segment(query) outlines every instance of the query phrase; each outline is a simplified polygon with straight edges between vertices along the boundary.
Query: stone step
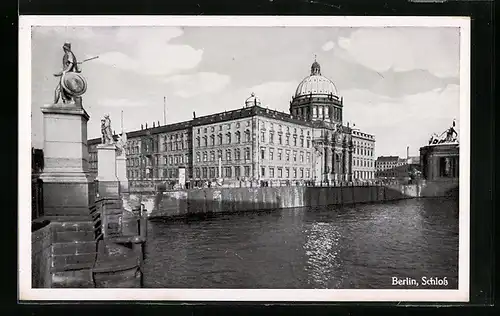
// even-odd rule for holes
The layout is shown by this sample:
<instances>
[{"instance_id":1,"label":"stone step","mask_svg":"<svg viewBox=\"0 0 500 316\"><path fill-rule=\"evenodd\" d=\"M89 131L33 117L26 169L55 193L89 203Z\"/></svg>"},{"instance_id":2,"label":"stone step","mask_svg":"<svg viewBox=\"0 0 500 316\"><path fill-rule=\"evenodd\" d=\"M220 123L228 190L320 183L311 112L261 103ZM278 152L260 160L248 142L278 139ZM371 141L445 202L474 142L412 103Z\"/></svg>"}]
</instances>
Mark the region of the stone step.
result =
<instances>
[{"instance_id":1,"label":"stone step","mask_svg":"<svg viewBox=\"0 0 500 316\"><path fill-rule=\"evenodd\" d=\"M53 243L51 246L52 255L63 255L78 254L93 253L97 252L97 245L96 241L76 241L74 242L61 242Z\"/></svg>"},{"instance_id":2,"label":"stone step","mask_svg":"<svg viewBox=\"0 0 500 316\"><path fill-rule=\"evenodd\" d=\"M96 261L97 256L97 252L92 253L88 253L65 255L56 255L52 256L52 263L51 272L57 272L73 270L78 270L86 268L92 268Z\"/></svg>"},{"instance_id":3,"label":"stone step","mask_svg":"<svg viewBox=\"0 0 500 316\"><path fill-rule=\"evenodd\" d=\"M52 272L52 288L95 288L91 269L83 267L82 270Z\"/></svg>"},{"instance_id":4,"label":"stone step","mask_svg":"<svg viewBox=\"0 0 500 316\"><path fill-rule=\"evenodd\" d=\"M55 231L57 232L72 231L93 231L94 229L93 222L87 221L77 221L73 222L66 221L62 222L55 222L53 226Z\"/></svg>"},{"instance_id":5,"label":"stone step","mask_svg":"<svg viewBox=\"0 0 500 316\"><path fill-rule=\"evenodd\" d=\"M90 241L94 241L95 239L94 231L84 230L86 231L55 231L53 237L53 242L57 243L66 242L73 242L77 241L79 242Z\"/></svg>"}]
</instances>

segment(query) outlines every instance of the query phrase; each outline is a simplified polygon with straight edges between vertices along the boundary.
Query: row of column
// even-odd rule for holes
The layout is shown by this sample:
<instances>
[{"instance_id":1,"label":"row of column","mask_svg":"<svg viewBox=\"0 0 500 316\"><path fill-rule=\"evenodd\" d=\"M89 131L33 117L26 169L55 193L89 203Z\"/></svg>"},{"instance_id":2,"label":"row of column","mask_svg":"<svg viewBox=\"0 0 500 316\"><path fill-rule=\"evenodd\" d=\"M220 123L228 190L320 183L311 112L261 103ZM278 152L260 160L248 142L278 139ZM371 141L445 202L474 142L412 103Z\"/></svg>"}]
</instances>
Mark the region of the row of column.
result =
<instances>
[{"instance_id":1,"label":"row of column","mask_svg":"<svg viewBox=\"0 0 500 316\"><path fill-rule=\"evenodd\" d=\"M326 180L330 180L331 175L337 176L337 179L338 180L350 180L352 172L352 150L345 148L341 150L327 146L324 149L324 155L325 159L324 164L325 168L324 171ZM340 177L338 175L342 176Z\"/></svg>"}]
</instances>

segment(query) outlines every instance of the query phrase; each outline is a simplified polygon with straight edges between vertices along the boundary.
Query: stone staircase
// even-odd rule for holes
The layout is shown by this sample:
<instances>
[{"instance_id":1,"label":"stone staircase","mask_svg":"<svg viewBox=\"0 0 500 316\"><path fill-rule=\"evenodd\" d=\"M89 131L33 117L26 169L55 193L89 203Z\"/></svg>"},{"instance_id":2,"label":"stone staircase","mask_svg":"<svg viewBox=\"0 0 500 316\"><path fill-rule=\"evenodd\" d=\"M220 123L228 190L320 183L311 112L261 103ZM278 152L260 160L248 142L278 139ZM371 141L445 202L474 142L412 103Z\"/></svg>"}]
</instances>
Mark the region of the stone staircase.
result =
<instances>
[{"instance_id":1,"label":"stone staircase","mask_svg":"<svg viewBox=\"0 0 500 316\"><path fill-rule=\"evenodd\" d=\"M74 288L83 288L94 287L94 283L91 271L95 263L97 256L97 243L95 239L93 222L89 221L73 222L59 222L53 223L52 232L51 257L51 283L53 288L65 288L69 287Z\"/></svg>"}]
</instances>

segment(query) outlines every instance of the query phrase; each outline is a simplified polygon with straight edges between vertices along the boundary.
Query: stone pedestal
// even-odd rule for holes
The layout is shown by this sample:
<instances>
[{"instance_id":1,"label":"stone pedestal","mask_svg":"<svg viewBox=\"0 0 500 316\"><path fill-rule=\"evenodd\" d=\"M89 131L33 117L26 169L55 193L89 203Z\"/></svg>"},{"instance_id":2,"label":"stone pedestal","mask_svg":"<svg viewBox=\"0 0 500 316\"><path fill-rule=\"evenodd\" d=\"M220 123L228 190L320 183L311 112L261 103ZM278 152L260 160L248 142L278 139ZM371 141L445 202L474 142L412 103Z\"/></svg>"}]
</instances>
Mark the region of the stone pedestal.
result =
<instances>
[{"instance_id":1,"label":"stone pedestal","mask_svg":"<svg viewBox=\"0 0 500 316\"><path fill-rule=\"evenodd\" d=\"M97 178L99 185L98 191L99 197L115 197L119 196L119 181L117 177L117 148L115 144L101 144L97 146L98 163L98 167Z\"/></svg>"},{"instance_id":2,"label":"stone pedestal","mask_svg":"<svg viewBox=\"0 0 500 316\"><path fill-rule=\"evenodd\" d=\"M90 117L82 107L67 105L50 105L42 108L44 124L44 169L39 178L43 181L44 207L45 216L53 220L72 218L86 220L90 219L89 210L89 205L93 203L95 198L93 184L93 179L89 172L88 165L87 132L87 123Z\"/></svg>"},{"instance_id":3,"label":"stone pedestal","mask_svg":"<svg viewBox=\"0 0 500 316\"><path fill-rule=\"evenodd\" d=\"M129 192L128 180L127 176L126 163L126 156L122 155L120 155L116 157L116 175L120 184L120 191L123 193Z\"/></svg>"}]
</instances>

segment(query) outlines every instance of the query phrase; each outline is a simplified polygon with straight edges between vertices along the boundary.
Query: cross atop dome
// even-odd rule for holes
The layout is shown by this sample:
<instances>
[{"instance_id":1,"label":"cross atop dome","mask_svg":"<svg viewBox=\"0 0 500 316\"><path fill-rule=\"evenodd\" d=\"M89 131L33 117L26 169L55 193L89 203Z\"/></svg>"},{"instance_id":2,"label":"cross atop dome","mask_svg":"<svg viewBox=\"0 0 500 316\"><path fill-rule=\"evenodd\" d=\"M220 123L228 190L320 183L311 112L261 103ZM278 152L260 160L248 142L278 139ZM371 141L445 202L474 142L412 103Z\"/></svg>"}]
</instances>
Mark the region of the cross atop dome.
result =
<instances>
[{"instance_id":1,"label":"cross atop dome","mask_svg":"<svg viewBox=\"0 0 500 316\"><path fill-rule=\"evenodd\" d=\"M316 57L317 57L315 53L314 57L314 61L311 67L311 76L316 75L321 75L321 68L319 63L317 62Z\"/></svg>"}]
</instances>

